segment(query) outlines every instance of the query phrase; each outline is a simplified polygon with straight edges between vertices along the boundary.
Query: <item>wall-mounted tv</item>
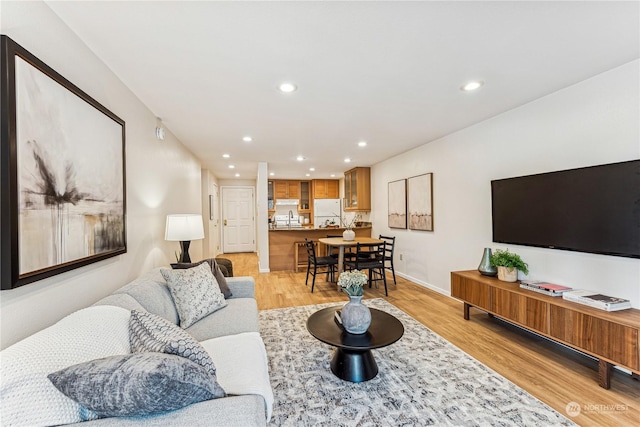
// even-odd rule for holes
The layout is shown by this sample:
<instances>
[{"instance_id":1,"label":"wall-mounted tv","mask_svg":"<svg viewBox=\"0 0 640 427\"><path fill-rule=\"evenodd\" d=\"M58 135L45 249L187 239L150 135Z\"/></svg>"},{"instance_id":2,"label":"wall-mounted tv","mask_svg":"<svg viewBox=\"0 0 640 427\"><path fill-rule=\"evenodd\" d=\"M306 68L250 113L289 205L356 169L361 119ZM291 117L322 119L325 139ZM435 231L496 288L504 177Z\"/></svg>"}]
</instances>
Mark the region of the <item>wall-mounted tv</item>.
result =
<instances>
[{"instance_id":1,"label":"wall-mounted tv","mask_svg":"<svg viewBox=\"0 0 640 427\"><path fill-rule=\"evenodd\" d=\"M640 160L623 162L491 181L492 195L493 242L568 250L625 257L640 258Z\"/></svg>"}]
</instances>

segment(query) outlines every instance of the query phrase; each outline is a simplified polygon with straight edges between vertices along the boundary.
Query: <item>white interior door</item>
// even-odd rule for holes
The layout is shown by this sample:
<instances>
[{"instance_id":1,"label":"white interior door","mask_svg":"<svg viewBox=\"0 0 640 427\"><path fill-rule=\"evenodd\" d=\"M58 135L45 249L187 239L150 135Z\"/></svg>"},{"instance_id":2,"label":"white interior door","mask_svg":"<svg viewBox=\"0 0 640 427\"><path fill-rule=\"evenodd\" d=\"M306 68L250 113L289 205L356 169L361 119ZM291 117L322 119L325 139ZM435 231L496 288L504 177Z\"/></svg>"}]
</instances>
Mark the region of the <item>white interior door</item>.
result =
<instances>
[{"instance_id":1,"label":"white interior door","mask_svg":"<svg viewBox=\"0 0 640 427\"><path fill-rule=\"evenodd\" d=\"M246 252L255 252L255 221L254 208L255 204L253 187L222 187L222 207L223 253Z\"/></svg>"}]
</instances>

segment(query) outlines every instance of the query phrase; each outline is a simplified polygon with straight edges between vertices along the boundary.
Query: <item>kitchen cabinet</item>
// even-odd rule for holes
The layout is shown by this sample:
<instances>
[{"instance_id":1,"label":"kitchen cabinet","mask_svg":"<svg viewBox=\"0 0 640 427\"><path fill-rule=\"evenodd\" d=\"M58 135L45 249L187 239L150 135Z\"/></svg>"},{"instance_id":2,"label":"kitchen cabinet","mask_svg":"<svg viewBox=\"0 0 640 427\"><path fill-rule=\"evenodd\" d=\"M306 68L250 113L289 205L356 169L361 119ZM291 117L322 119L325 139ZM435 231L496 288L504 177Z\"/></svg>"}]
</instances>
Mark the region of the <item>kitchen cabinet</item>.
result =
<instances>
[{"instance_id":1,"label":"kitchen cabinet","mask_svg":"<svg viewBox=\"0 0 640 427\"><path fill-rule=\"evenodd\" d=\"M296 180L274 180L274 195L276 200L281 199L300 199L300 181Z\"/></svg>"},{"instance_id":2,"label":"kitchen cabinet","mask_svg":"<svg viewBox=\"0 0 640 427\"><path fill-rule=\"evenodd\" d=\"M311 181L300 181L300 193L299 204L298 209L299 213L310 213L311 199Z\"/></svg>"},{"instance_id":3,"label":"kitchen cabinet","mask_svg":"<svg viewBox=\"0 0 640 427\"><path fill-rule=\"evenodd\" d=\"M370 167L357 167L345 172L345 206L344 210L348 212L371 211Z\"/></svg>"},{"instance_id":4,"label":"kitchen cabinet","mask_svg":"<svg viewBox=\"0 0 640 427\"><path fill-rule=\"evenodd\" d=\"M335 199L339 198L339 180L316 179L312 181L313 193L313 199Z\"/></svg>"}]
</instances>

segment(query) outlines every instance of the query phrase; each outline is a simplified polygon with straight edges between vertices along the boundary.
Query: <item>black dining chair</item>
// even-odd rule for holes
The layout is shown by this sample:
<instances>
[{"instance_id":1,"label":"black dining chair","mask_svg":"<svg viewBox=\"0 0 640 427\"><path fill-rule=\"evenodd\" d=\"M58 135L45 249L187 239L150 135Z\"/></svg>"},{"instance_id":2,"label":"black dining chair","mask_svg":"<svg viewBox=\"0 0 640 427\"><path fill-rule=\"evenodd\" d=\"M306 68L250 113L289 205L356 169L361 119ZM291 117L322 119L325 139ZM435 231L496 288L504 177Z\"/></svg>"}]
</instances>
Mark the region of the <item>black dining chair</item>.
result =
<instances>
[{"instance_id":1,"label":"black dining chair","mask_svg":"<svg viewBox=\"0 0 640 427\"><path fill-rule=\"evenodd\" d=\"M305 243L307 251L308 261L305 285L308 285L309 274L313 275L311 292L313 293L317 272L330 274L330 279L333 283L335 271L338 263L337 259L330 256L318 257L316 256L315 243L311 240L305 239ZM318 271L319 268L323 268L327 271Z\"/></svg>"},{"instance_id":2,"label":"black dining chair","mask_svg":"<svg viewBox=\"0 0 640 427\"><path fill-rule=\"evenodd\" d=\"M380 243L357 243L356 248L355 257L344 261L345 267L351 270L368 270L369 288L374 282L383 281L385 290L385 295L388 296L387 282L386 279L384 258L386 242ZM377 282L375 287L378 287Z\"/></svg>"},{"instance_id":3,"label":"black dining chair","mask_svg":"<svg viewBox=\"0 0 640 427\"><path fill-rule=\"evenodd\" d=\"M389 263L389 267L391 270L393 277L394 285L397 286L394 265L394 257L395 237L379 235L379 239L385 241L386 244L385 249L385 253L384 257L385 267L387 266L386 263Z\"/></svg>"}]
</instances>

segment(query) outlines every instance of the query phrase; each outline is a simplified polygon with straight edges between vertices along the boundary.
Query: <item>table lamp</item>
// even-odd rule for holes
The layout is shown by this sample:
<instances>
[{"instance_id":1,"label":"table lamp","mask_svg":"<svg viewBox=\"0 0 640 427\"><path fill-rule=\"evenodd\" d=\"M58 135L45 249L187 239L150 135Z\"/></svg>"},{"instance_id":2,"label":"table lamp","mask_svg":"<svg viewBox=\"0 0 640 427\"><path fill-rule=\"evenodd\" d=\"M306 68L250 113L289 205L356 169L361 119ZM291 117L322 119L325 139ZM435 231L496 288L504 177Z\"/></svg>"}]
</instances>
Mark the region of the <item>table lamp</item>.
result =
<instances>
[{"instance_id":1,"label":"table lamp","mask_svg":"<svg viewBox=\"0 0 640 427\"><path fill-rule=\"evenodd\" d=\"M188 251L191 240L203 239L204 235L203 220L201 215L197 214L173 214L167 216L166 223L165 240L170 241L179 241L181 246L181 254L178 262L185 263L190 263L191 261Z\"/></svg>"}]
</instances>

